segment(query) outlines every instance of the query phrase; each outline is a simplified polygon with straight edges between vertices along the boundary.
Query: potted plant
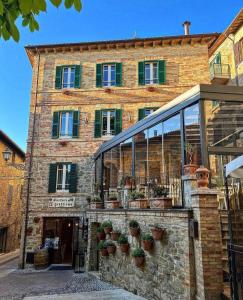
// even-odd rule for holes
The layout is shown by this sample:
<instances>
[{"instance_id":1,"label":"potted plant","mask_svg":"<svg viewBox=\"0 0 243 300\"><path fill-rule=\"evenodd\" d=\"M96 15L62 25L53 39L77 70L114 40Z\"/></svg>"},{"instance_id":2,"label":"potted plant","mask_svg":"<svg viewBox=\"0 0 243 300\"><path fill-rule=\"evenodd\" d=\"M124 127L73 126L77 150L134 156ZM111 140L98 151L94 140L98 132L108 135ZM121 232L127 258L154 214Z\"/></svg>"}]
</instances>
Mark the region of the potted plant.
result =
<instances>
[{"instance_id":1,"label":"potted plant","mask_svg":"<svg viewBox=\"0 0 243 300\"><path fill-rule=\"evenodd\" d=\"M184 171L184 175L191 175L195 174L196 169L197 171L198 166L197 164L193 164L193 157L195 153L196 147L189 143L186 143L185 146L185 150L187 157L187 161L189 161L189 163L190 164L184 165L183 169Z\"/></svg>"},{"instance_id":2,"label":"potted plant","mask_svg":"<svg viewBox=\"0 0 243 300\"><path fill-rule=\"evenodd\" d=\"M114 254L116 250L116 248L115 244L111 241L107 241L106 244L108 253L110 254Z\"/></svg>"},{"instance_id":3,"label":"potted plant","mask_svg":"<svg viewBox=\"0 0 243 300\"><path fill-rule=\"evenodd\" d=\"M95 196L93 197L95 198L91 199L91 203L90 208L93 209L98 209L102 208L102 204L101 199L99 196Z\"/></svg>"},{"instance_id":4,"label":"potted plant","mask_svg":"<svg viewBox=\"0 0 243 300\"><path fill-rule=\"evenodd\" d=\"M108 256L108 252L106 242L102 240L102 241L99 242L98 247L99 252L100 250L101 256Z\"/></svg>"},{"instance_id":5,"label":"potted plant","mask_svg":"<svg viewBox=\"0 0 243 300\"><path fill-rule=\"evenodd\" d=\"M107 234L111 234L110 233L112 230L112 223L109 219L108 221L104 221L102 224L102 228L103 228L105 233Z\"/></svg>"},{"instance_id":6,"label":"potted plant","mask_svg":"<svg viewBox=\"0 0 243 300\"><path fill-rule=\"evenodd\" d=\"M162 239L165 232L165 229L158 226L160 225L156 224L151 230L153 238L155 239L153 240L160 240Z\"/></svg>"},{"instance_id":7,"label":"potted plant","mask_svg":"<svg viewBox=\"0 0 243 300\"><path fill-rule=\"evenodd\" d=\"M129 249L129 245L127 236L126 236L123 234L122 233L118 239L118 243L120 247L121 252L126 253L127 253Z\"/></svg>"},{"instance_id":8,"label":"potted plant","mask_svg":"<svg viewBox=\"0 0 243 300\"><path fill-rule=\"evenodd\" d=\"M154 244L154 240L152 235L147 233L147 234L142 235L142 242L144 250L148 251L152 249Z\"/></svg>"},{"instance_id":9,"label":"potted plant","mask_svg":"<svg viewBox=\"0 0 243 300\"><path fill-rule=\"evenodd\" d=\"M137 267L141 267L144 264L145 260L145 253L143 249L141 248L137 248L133 250L132 255L134 259L135 264Z\"/></svg>"},{"instance_id":10,"label":"potted plant","mask_svg":"<svg viewBox=\"0 0 243 300\"><path fill-rule=\"evenodd\" d=\"M139 223L135 220L130 220L129 224L129 228L131 236L134 236L135 237L139 235L140 230Z\"/></svg>"},{"instance_id":11,"label":"potted plant","mask_svg":"<svg viewBox=\"0 0 243 300\"><path fill-rule=\"evenodd\" d=\"M99 226L97 229L97 236L99 240L105 240L106 236L106 234L105 234L103 226Z\"/></svg>"},{"instance_id":12,"label":"potted plant","mask_svg":"<svg viewBox=\"0 0 243 300\"><path fill-rule=\"evenodd\" d=\"M110 233L111 236L111 240L116 241L117 241L121 233L119 232L121 231L114 230Z\"/></svg>"},{"instance_id":13,"label":"potted plant","mask_svg":"<svg viewBox=\"0 0 243 300\"><path fill-rule=\"evenodd\" d=\"M149 200L145 199L145 194L142 192L136 191L134 191L130 193L129 198L130 196L129 204L129 208L145 209L148 208L148 201Z\"/></svg>"},{"instance_id":14,"label":"potted plant","mask_svg":"<svg viewBox=\"0 0 243 300\"><path fill-rule=\"evenodd\" d=\"M118 199L117 193L113 192L109 195L108 199L110 199L107 202L107 208L113 208L111 209L120 208L120 201Z\"/></svg>"},{"instance_id":15,"label":"potted plant","mask_svg":"<svg viewBox=\"0 0 243 300\"><path fill-rule=\"evenodd\" d=\"M172 208L172 198L168 197L169 191L167 190L169 189L163 186L155 185L154 185L152 189L153 193L153 198L150 198L150 208L155 209L167 209Z\"/></svg>"}]
</instances>

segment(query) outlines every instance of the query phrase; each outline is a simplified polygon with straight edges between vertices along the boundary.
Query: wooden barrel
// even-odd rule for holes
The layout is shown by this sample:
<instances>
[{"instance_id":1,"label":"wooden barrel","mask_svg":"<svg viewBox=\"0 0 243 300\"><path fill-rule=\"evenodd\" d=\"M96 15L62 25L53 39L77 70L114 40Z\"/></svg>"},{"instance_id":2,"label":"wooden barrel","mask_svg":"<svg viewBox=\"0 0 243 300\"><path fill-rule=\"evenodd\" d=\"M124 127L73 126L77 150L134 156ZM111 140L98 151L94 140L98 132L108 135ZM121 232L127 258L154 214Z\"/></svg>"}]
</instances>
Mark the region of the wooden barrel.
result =
<instances>
[{"instance_id":1,"label":"wooden barrel","mask_svg":"<svg viewBox=\"0 0 243 300\"><path fill-rule=\"evenodd\" d=\"M48 249L37 249L34 255L34 265L36 269L44 269L48 267L49 261Z\"/></svg>"}]
</instances>

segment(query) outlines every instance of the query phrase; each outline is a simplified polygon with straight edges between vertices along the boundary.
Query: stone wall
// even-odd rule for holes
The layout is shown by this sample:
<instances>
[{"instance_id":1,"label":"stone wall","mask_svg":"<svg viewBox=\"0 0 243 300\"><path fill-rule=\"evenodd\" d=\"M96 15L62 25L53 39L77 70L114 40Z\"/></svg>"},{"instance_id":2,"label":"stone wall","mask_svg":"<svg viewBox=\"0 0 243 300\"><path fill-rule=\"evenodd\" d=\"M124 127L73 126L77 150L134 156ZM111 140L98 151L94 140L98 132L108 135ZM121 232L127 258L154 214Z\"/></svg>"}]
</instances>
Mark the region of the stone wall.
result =
<instances>
[{"instance_id":1,"label":"stone wall","mask_svg":"<svg viewBox=\"0 0 243 300\"><path fill-rule=\"evenodd\" d=\"M108 257L100 257L100 271L102 279L124 288L134 293L151 300L170 299L193 299L195 291L194 276L194 269L190 267L193 263L193 242L189 235L189 221L191 214L190 210L174 210L156 211L151 209L149 210L121 210L89 211L87 214L90 223L88 255L87 258L87 270L93 270L96 265L97 241L95 232L96 230L95 222L102 222L105 220L111 220L114 228L128 235L130 246L130 251L128 255L121 253L117 243L117 250L115 254ZM155 241L154 248L150 253L146 251L146 262L144 268L139 268L135 266L131 253L133 249L141 244L140 239L129 235L129 220L138 220L141 229L141 233L150 233L153 225L157 224L166 229L166 233L162 241Z\"/></svg>"}]
</instances>

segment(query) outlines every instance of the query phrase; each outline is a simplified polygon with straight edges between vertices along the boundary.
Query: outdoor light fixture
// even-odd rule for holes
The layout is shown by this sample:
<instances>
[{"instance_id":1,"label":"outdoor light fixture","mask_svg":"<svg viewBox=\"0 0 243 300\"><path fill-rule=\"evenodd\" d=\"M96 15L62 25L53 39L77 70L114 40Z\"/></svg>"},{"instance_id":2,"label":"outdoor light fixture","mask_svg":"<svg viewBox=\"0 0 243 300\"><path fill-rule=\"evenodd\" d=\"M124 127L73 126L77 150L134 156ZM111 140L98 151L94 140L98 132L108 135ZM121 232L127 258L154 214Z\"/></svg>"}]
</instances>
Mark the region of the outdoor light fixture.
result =
<instances>
[{"instance_id":1,"label":"outdoor light fixture","mask_svg":"<svg viewBox=\"0 0 243 300\"><path fill-rule=\"evenodd\" d=\"M6 162L9 161L10 158L12 153L10 149L8 147L1 153L3 154L3 158Z\"/></svg>"}]
</instances>

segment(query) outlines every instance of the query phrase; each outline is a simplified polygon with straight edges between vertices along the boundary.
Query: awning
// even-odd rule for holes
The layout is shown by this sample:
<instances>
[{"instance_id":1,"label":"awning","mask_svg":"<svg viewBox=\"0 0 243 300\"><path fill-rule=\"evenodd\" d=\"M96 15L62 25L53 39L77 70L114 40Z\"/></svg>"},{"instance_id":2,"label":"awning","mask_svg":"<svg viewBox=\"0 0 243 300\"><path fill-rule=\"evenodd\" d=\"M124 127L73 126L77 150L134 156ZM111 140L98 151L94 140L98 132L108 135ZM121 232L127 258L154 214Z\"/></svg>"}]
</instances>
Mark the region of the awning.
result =
<instances>
[{"instance_id":1,"label":"awning","mask_svg":"<svg viewBox=\"0 0 243 300\"><path fill-rule=\"evenodd\" d=\"M232 177L239 178L243 178L243 155L240 156L233 160L229 163L225 165L225 173L226 177L230 176Z\"/></svg>"}]
</instances>

